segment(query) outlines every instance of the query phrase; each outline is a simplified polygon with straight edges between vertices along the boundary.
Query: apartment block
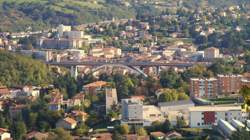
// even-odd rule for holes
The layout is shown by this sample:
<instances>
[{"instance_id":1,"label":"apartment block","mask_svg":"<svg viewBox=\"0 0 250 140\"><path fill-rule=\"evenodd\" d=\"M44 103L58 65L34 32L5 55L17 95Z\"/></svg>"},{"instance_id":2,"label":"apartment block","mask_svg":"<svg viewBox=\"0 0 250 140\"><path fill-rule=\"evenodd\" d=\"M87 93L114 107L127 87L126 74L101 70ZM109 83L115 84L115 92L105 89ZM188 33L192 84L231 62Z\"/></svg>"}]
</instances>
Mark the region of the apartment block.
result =
<instances>
[{"instance_id":1,"label":"apartment block","mask_svg":"<svg viewBox=\"0 0 250 140\"><path fill-rule=\"evenodd\" d=\"M112 106L117 104L118 103L117 92L115 88L106 88L105 91L106 103L105 107L106 105L106 114L108 114L109 110L112 109Z\"/></svg>"},{"instance_id":2,"label":"apartment block","mask_svg":"<svg viewBox=\"0 0 250 140\"><path fill-rule=\"evenodd\" d=\"M123 124L125 123L129 125L143 125L143 102L141 100L135 99L122 99L122 118L121 123Z\"/></svg>"},{"instance_id":3,"label":"apartment block","mask_svg":"<svg viewBox=\"0 0 250 140\"><path fill-rule=\"evenodd\" d=\"M206 79L196 78L191 78L190 81L190 94L192 98L212 98L217 96L218 94L218 86L217 81L218 83L217 79L213 78Z\"/></svg>"},{"instance_id":4,"label":"apartment block","mask_svg":"<svg viewBox=\"0 0 250 140\"><path fill-rule=\"evenodd\" d=\"M189 108L189 117L190 127L195 127L208 128L212 126L212 125L216 125L220 119L227 120L225 121L232 122L233 119L238 119L236 120L244 121L244 117L242 117L244 113L242 112L241 107L242 106L196 106L198 107L193 107Z\"/></svg>"},{"instance_id":5,"label":"apartment block","mask_svg":"<svg viewBox=\"0 0 250 140\"><path fill-rule=\"evenodd\" d=\"M242 75L217 75L218 83L218 85L219 93L224 94L231 94L238 93L240 91L241 87L241 81L243 77Z\"/></svg>"}]
</instances>

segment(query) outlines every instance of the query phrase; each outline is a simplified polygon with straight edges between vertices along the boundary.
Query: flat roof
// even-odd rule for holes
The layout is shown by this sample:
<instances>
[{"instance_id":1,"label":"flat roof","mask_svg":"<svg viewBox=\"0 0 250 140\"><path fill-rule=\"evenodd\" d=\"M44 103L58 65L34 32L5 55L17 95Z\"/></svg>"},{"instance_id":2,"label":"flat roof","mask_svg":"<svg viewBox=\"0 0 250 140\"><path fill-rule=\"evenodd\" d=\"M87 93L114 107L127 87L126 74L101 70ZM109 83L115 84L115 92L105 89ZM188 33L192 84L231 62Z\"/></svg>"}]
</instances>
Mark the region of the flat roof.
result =
<instances>
[{"instance_id":1,"label":"flat roof","mask_svg":"<svg viewBox=\"0 0 250 140\"><path fill-rule=\"evenodd\" d=\"M223 123L226 127L232 131L237 131L230 123L222 119L218 120Z\"/></svg>"},{"instance_id":2,"label":"flat roof","mask_svg":"<svg viewBox=\"0 0 250 140\"><path fill-rule=\"evenodd\" d=\"M237 110L241 110L241 106L214 106L210 105L212 106L199 106L191 107L190 106L189 111L195 111L193 112L197 111L198 113L198 111L202 112L203 111L228 111Z\"/></svg>"}]
</instances>

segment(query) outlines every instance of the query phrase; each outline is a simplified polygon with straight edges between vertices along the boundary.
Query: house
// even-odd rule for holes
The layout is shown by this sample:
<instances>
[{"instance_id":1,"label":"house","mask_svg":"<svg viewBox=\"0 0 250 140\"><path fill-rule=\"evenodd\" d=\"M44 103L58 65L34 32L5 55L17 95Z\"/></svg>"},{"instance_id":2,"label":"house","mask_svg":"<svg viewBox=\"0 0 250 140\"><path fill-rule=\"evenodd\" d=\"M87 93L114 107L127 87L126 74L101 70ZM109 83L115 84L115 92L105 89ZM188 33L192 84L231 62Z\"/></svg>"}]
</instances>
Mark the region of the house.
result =
<instances>
[{"instance_id":1,"label":"house","mask_svg":"<svg viewBox=\"0 0 250 140\"><path fill-rule=\"evenodd\" d=\"M70 105L73 106L78 106L82 105L83 101L84 101L85 95L82 93L78 93L80 94L76 94L70 101Z\"/></svg>"},{"instance_id":2,"label":"house","mask_svg":"<svg viewBox=\"0 0 250 140\"><path fill-rule=\"evenodd\" d=\"M71 118L67 117L65 118L60 120L56 123L56 127L58 128L62 128L70 130L75 129L77 125L77 121Z\"/></svg>"},{"instance_id":3,"label":"house","mask_svg":"<svg viewBox=\"0 0 250 140\"><path fill-rule=\"evenodd\" d=\"M154 140L163 140L165 138L165 134L162 132L158 131L156 132L151 132L150 135L151 139Z\"/></svg>"},{"instance_id":4,"label":"house","mask_svg":"<svg viewBox=\"0 0 250 140\"><path fill-rule=\"evenodd\" d=\"M104 81L95 81L97 82L90 83L88 84L83 86L83 91L84 89L85 93L94 94L98 93L97 92L102 90L102 88L108 85L108 83Z\"/></svg>"},{"instance_id":5,"label":"house","mask_svg":"<svg viewBox=\"0 0 250 140\"><path fill-rule=\"evenodd\" d=\"M171 131L171 132L166 133L166 138L167 140L174 139L178 139L182 138L182 135L179 133L175 131Z\"/></svg>"},{"instance_id":6,"label":"house","mask_svg":"<svg viewBox=\"0 0 250 140\"><path fill-rule=\"evenodd\" d=\"M49 110L54 111L58 111L62 109L61 106L62 108L63 100L63 95L58 91L54 91L50 94L51 98L49 104Z\"/></svg>"},{"instance_id":7,"label":"house","mask_svg":"<svg viewBox=\"0 0 250 140\"><path fill-rule=\"evenodd\" d=\"M112 134L110 133L99 133L92 135L92 136L91 140L112 140Z\"/></svg>"},{"instance_id":8,"label":"house","mask_svg":"<svg viewBox=\"0 0 250 140\"><path fill-rule=\"evenodd\" d=\"M49 134L47 133L45 133L34 131L30 132L26 135L26 140L34 140L32 139L41 140L46 140L47 139Z\"/></svg>"},{"instance_id":9,"label":"house","mask_svg":"<svg viewBox=\"0 0 250 140\"><path fill-rule=\"evenodd\" d=\"M150 140L150 137L148 136L139 136L135 134L129 134L124 136L126 140Z\"/></svg>"},{"instance_id":10,"label":"house","mask_svg":"<svg viewBox=\"0 0 250 140\"><path fill-rule=\"evenodd\" d=\"M76 111L71 111L71 115L74 119L75 118L76 121L78 122L82 122L86 121L86 120L88 116L88 114L82 111L80 111L74 110Z\"/></svg>"},{"instance_id":11,"label":"house","mask_svg":"<svg viewBox=\"0 0 250 140\"><path fill-rule=\"evenodd\" d=\"M9 89L5 86L0 86L0 99L5 99L10 98L10 93Z\"/></svg>"},{"instance_id":12,"label":"house","mask_svg":"<svg viewBox=\"0 0 250 140\"><path fill-rule=\"evenodd\" d=\"M143 126L151 126L152 123L156 121L164 122L163 121L165 120L164 115L157 106L151 105L144 105L143 108Z\"/></svg>"},{"instance_id":13,"label":"house","mask_svg":"<svg viewBox=\"0 0 250 140\"><path fill-rule=\"evenodd\" d=\"M7 129L1 128L0 129L0 140L11 140L11 135L8 131Z\"/></svg>"}]
</instances>

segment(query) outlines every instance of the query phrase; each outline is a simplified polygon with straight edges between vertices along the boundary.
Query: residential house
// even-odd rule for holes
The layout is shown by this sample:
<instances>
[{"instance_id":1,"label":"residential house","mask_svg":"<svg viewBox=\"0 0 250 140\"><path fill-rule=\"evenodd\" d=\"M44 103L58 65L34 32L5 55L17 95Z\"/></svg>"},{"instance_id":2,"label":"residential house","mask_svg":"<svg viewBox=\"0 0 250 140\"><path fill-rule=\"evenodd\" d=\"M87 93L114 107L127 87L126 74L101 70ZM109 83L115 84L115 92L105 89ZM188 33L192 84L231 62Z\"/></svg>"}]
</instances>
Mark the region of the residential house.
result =
<instances>
[{"instance_id":1,"label":"residential house","mask_svg":"<svg viewBox=\"0 0 250 140\"><path fill-rule=\"evenodd\" d=\"M76 110L72 110L74 111L71 111L71 116L78 122L85 122L88 116L89 115L85 112Z\"/></svg>"},{"instance_id":2,"label":"residential house","mask_svg":"<svg viewBox=\"0 0 250 140\"><path fill-rule=\"evenodd\" d=\"M156 132L152 132L151 131L150 136L152 140L164 140L166 135L162 132L158 131Z\"/></svg>"},{"instance_id":3,"label":"residential house","mask_svg":"<svg viewBox=\"0 0 250 140\"><path fill-rule=\"evenodd\" d=\"M110 133L99 133L92 135L92 136L91 140L112 140L112 134Z\"/></svg>"},{"instance_id":4,"label":"residential house","mask_svg":"<svg viewBox=\"0 0 250 140\"><path fill-rule=\"evenodd\" d=\"M0 140L11 140L11 138L12 140L11 135L7 129L1 128L0 129Z\"/></svg>"},{"instance_id":5,"label":"residential house","mask_svg":"<svg viewBox=\"0 0 250 140\"><path fill-rule=\"evenodd\" d=\"M143 126L151 126L152 123L156 121L160 121L161 122L165 121L165 119L164 115L158 107L153 105L144 105L143 108Z\"/></svg>"},{"instance_id":6,"label":"residential house","mask_svg":"<svg viewBox=\"0 0 250 140\"><path fill-rule=\"evenodd\" d=\"M26 134L26 140L34 140L32 139L41 140L46 140L47 139L49 134L48 133L44 133L36 131L31 131L33 132L28 132L30 133Z\"/></svg>"},{"instance_id":7,"label":"residential house","mask_svg":"<svg viewBox=\"0 0 250 140\"><path fill-rule=\"evenodd\" d=\"M54 111L58 111L62 109L63 101L63 96L59 91L55 91L50 94L51 98L49 104L49 110Z\"/></svg>"},{"instance_id":8,"label":"residential house","mask_svg":"<svg viewBox=\"0 0 250 140\"><path fill-rule=\"evenodd\" d=\"M58 128L62 128L70 130L75 129L77 125L77 121L72 118L67 117L65 118L60 120L56 123L56 127Z\"/></svg>"},{"instance_id":9,"label":"residential house","mask_svg":"<svg viewBox=\"0 0 250 140\"><path fill-rule=\"evenodd\" d=\"M182 137L183 136L179 133L175 131L171 131L167 133L166 134L166 140L177 139L181 139Z\"/></svg>"},{"instance_id":10,"label":"residential house","mask_svg":"<svg viewBox=\"0 0 250 140\"><path fill-rule=\"evenodd\" d=\"M105 87L109 84L107 82L103 81L95 81L97 82L90 83L86 85L83 86L83 91L87 94L96 94L97 92L102 90L104 86Z\"/></svg>"},{"instance_id":11,"label":"residential house","mask_svg":"<svg viewBox=\"0 0 250 140\"><path fill-rule=\"evenodd\" d=\"M124 136L126 140L150 140L150 137L148 136L139 136L135 134L129 134Z\"/></svg>"},{"instance_id":12,"label":"residential house","mask_svg":"<svg viewBox=\"0 0 250 140\"><path fill-rule=\"evenodd\" d=\"M5 99L10 98L10 93L9 89L5 86L0 86L0 99Z\"/></svg>"}]
</instances>

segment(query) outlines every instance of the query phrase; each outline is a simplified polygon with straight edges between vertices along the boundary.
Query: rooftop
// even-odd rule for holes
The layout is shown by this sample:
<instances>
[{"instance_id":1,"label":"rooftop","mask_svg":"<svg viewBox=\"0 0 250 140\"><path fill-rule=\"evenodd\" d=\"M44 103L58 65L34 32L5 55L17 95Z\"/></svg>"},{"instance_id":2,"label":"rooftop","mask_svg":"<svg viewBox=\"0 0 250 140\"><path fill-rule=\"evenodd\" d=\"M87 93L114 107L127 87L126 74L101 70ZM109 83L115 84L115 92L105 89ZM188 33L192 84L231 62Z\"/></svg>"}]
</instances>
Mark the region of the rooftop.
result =
<instances>
[{"instance_id":1,"label":"rooftop","mask_svg":"<svg viewBox=\"0 0 250 140\"><path fill-rule=\"evenodd\" d=\"M158 103L158 105L159 107L164 106L172 106L185 105L189 104L190 105L194 105L193 101L191 100L182 100L178 101L166 102L162 102Z\"/></svg>"},{"instance_id":2,"label":"rooftop","mask_svg":"<svg viewBox=\"0 0 250 140\"><path fill-rule=\"evenodd\" d=\"M70 124L76 124L77 122L77 121L71 118L67 117L63 119L65 121Z\"/></svg>"},{"instance_id":3,"label":"rooftop","mask_svg":"<svg viewBox=\"0 0 250 140\"><path fill-rule=\"evenodd\" d=\"M189 111L202 111L200 112L205 111L230 111L235 110L239 111L241 110L241 106L194 106L196 107L191 107L190 106Z\"/></svg>"},{"instance_id":4,"label":"rooftop","mask_svg":"<svg viewBox=\"0 0 250 140\"><path fill-rule=\"evenodd\" d=\"M82 86L85 88L92 88L106 86L107 84L107 82L103 81L95 81L97 82L90 83L86 85Z\"/></svg>"}]
</instances>

